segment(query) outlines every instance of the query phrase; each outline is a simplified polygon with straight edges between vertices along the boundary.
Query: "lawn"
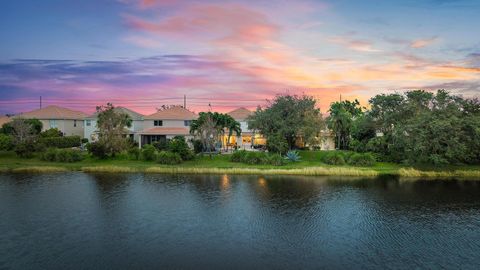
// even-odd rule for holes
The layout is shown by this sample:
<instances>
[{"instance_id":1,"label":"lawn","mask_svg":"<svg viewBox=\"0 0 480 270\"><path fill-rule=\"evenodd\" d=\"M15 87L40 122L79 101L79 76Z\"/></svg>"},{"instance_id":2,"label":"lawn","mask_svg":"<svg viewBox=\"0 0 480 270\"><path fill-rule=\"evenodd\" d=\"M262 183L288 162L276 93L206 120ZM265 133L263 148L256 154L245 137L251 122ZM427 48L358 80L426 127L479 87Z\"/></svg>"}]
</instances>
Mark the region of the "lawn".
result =
<instances>
[{"instance_id":1,"label":"lawn","mask_svg":"<svg viewBox=\"0 0 480 270\"><path fill-rule=\"evenodd\" d=\"M0 152L0 171L34 171L43 172L72 170L85 171L112 172L146 172L169 173L216 173L247 174L285 174L308 175L342 175L363 176L396 175L410 177L426 177L430 178L441 177L467 177L480 179L480 166L446 166L442 167L424 166L409 166L392 163L378 162L373 167L338 166L328 165L321 162L322 158L327 152L321 151L300 151L301 161L280 166L264 165L252 165L230 162L230 155L201 156L191 161L187 161L177 165L161 165L153 161L146 161L130 160L124 156L120 156L114 159L101 160L90 157L86 157L83 161L72 163L64 163L43 161L38 156L28 159L20 159L12 152Z\"/></svg>"}]
</instances>

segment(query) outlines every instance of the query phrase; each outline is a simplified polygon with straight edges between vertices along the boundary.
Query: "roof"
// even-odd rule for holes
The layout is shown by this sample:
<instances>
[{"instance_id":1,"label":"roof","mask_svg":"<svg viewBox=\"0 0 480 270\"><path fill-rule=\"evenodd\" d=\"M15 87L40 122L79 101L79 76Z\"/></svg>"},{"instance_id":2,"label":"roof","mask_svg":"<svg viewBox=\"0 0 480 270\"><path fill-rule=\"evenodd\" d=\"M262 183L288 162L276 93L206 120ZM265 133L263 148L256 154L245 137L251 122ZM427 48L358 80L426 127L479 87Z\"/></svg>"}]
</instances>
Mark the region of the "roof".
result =
<instances>
[{"instance_id":1,"label":"roof","mask_svg":"<svg viewBox=\"0 0 480 270\"><path fill-rule=\"evenodd\" d=\"M87 116L85 113L78 111L70 110L70 109L52 105L32 111L20 114L14 117L21 118L25 118L48 119L70 119L74 120L83 119Z\"/></svg>"},{"instance_id":2,"label":"roof","mask_svg":"<svg viewBox=\"0 0 480 270\"><path fill-rule=\"evenodd\" d=\"M143 120L143 117L145 117L141 114L124 107L115 107L114 110L115 112L124 113L128 115L132 120ZM90 119L95 119L98 117L98 113L97 112L93 114L85 118Z\"/></svg>"},{"instance_id":3,"label":"roof","mask_svg":"<svg viewBox=\"0 0 480 270\"><path fill-rule=\"evenodd\" d=\"M241 107L237 109L227 113L227 114L231 116L236 120L244 120L248 118L253 112L243 107Z\"/></svg>"},{"instance_id":4,"label":"roof","mask_svg":"<svg viewBox=\"0 0 480 270\"><path fill-rule=\"evenodd\" d=\"M0 119L0 127L4 125L3 124L10 122L12 120L7 116L1 116Z\"/></svg>"},{"instance_id":5,"label":"roof","mask_svg":"<svg viewBox=\"0 0 480 270\"><path fill-rule=\"evenodd\" d=\"M169 108L161 110L153 114L144 117L144 119L157 120L193 120L197 118L198 116L194 113L186 109L181 106L174 106Z\"/></svg>"},{"instance_id":6,"label":"roof","mask_svg":"<svg viewBox=\"0 0 480 270\"><path fill-rule=\"evenodd\" d=\"M148 135L189 135L189 128L177 127L156 127L152 128L140 131L139 134Z\"/></svg>"}]
</instances>

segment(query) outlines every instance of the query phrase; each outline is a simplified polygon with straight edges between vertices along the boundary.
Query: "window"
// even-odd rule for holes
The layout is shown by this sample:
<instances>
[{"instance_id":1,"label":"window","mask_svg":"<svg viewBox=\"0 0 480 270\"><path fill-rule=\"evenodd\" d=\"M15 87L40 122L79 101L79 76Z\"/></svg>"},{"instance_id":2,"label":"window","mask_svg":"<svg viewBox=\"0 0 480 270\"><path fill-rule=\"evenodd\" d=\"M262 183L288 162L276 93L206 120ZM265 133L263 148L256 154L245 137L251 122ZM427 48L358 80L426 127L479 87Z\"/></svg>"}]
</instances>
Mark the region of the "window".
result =
<instances>
[{"instance_id":1,"label":"window","mask_svg":"<svg viewBox=\"0 0 480 270\"><path fill-rule=\"evenodd\" d=\"M91 120L86 120L86 126L91 126Z\"/></svg>"},{"instance_id":2,"label":"window","mask_svg":"<svg viewBox=\"0 0 480 270\"><path fill-rule=\"evenodd\" d=\"M191 124L191 120L184 120L184 126L190 126Z\"/></svg>"},{"instance_id":3,"label":"window","mask_svg":"<svg viewBox=\"0 0 480 270\"><path fill-rule=\"evenodd\" d=\"M154 126L163 126L163 121L161 120L154 120Z\"/></svg>"},{"instance_id":4,"label":"window","mask_svg":"<svg viewBox=\"0 0 480 270\"><path fill-rule=\"evenodd\" d=\"M73 126L76 127L77 127L77 120L74 120Z\"/></svg>"},{"instance_id":5,"label":"window","mask_svg":"<svg viewBox=\"0 0 480 270\"><path fill-rule=\"evenodd\" d=\"M49 120L50 129L51 128L57 128L57 125L56 120Z\"/></svg>"}]
</instances>

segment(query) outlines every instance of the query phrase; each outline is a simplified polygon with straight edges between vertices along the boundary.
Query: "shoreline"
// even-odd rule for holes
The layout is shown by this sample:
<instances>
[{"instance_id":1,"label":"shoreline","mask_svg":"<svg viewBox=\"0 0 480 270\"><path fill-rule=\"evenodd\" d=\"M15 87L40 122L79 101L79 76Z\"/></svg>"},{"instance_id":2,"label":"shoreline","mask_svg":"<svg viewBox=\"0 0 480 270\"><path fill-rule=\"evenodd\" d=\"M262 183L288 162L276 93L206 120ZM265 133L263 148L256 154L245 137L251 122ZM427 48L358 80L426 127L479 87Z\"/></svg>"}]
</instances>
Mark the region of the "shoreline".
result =
<instances>
[{"instance_id":1,"label":"shoreline","mask_svg":"<svg viewBox=\"0 0 480 270\"><path fill-rule=\"evenodd\" d=\"M337 176L360 177L368 177L375 178L381 176L387 176L407 178L434 179L448 179L452 178L480 180L480 170L459 170L437 171L419 170L412 168L402 168L391 171L379 171L365 167L344 167L340 166L334 167L324 167L282 168L276 169L266 168L230 167L232 168L210 167L180 167L150 166L140 167L109 165L87 166L55 166L45 165L23 166L4 166L0 167L0 173L56 173L74 171L89 173L129 173L176 174L206 174L219 175L223 174L238 175L283 175L288 176L292 175L301 176Z\"/></svg>"}]
</instances>

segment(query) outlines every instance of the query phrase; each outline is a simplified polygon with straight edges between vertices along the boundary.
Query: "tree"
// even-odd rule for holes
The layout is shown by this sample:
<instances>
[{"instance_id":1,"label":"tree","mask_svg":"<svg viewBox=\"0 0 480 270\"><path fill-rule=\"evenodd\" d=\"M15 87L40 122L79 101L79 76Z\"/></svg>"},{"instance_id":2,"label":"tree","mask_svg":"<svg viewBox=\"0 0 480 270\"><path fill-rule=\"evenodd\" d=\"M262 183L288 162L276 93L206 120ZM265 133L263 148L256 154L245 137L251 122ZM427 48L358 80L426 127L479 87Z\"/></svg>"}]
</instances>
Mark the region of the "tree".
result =
<instances>
[{"instance_id":1,"label":"tree","mask_svg":"<svg viewBox=\"0 0 480 270\"><path fill-rule=\"evenodd\" d=\"M241 133L240 123L235 120L229 115L216 112L201 112L196 120L193 120L190 127L190 133L196 136L202 142L204 150L210 152L215 149L215 145L217 141L221 142L220 138L225 134L225 130L228 130L227 146L230 141L230 139L234 131L239 137Z\"/></svg>"},{"instance_id":2,"label":"tree","mask_svg":"<svg viewBox=\"0 0 480 270\"><path fill-rule=\"evenodd\" d=\"M231 137L235 131L237 137L241 135L242 130L241 129L240 123L234 119L234 118L227 114L224 114L225 126L228 130L227 144L226 146L227 150L230 143Z\"/></svg>"},{"instance_id":3,"label":"tree","mask_svg":"<svg viewBox=\"0 0 480 270\"><path fill-rule=\"evenodd\" d=\"M127 137L128 131L126 128L131 126L131 120L128 114L122 113L116 110L114 106L110 103L106 103L108 104L104 106L97 106L96 110L98 114L98 118L97 125L99 138L97 143L105 150L105 155L114 157L118 153L128 148L129 144Z\"/></svg>"},{"instance_id":4,"label":"tree","mask_svg":"<svg viewBox=\"0 0 480 270\"><path fill-rule=\"evenodd\" d=\"M250 129L256 130L266 137L267 141L272 140L279 141L279 137L286 141L289 150L295 148L296 140L301 137L305 142L312 141L312 138L317 137L324 124L319 110L316 106L316 101L312 96L282 95L277 95L274 100L268 101L268 105L264 108L260 107L247 119L248 123Z\"/></svg>"},{"instance_id":5,"label":"tree","mask_svg":"<svg viewBox=\"0 0 480 270\"><path fill-rule=\"evenodd\" d=\"M333 130L336 136L336 144L338 149L346 150L349 149L350 137L354 119L358 117L363 114L362 109L358 100L352 102L347 100L332 103L329 110L330 115L327 119L328 127Z\"/></svg>"}]
</instances>

